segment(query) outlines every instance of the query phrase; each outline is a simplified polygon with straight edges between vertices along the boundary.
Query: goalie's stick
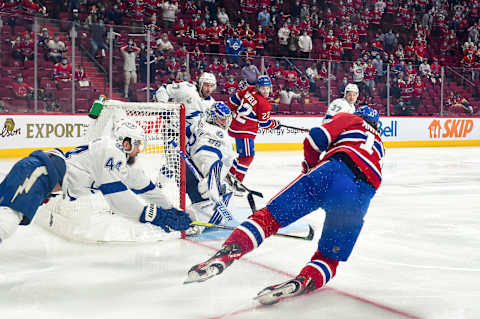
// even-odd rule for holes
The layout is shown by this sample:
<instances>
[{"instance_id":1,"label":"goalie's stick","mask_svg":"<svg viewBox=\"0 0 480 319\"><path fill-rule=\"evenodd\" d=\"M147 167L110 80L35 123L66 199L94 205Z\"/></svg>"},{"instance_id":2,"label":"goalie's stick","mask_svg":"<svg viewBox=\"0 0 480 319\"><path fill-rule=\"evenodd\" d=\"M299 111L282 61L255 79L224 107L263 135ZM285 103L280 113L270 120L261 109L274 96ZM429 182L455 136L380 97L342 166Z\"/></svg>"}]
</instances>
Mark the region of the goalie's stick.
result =
<instances>
[{"instance_id":1,"label":"goalie's stick","mask_svg":"<svg viewBox=\"0 0 480 319\"><path fill-rule=\"evenodd\" d=\"M179 148L176 142L173 139L167 143L171 144L174 147L184 161L186 165L191 171L194 175L197 180L200 181L204 178L184 152ZM218 201L213 201L222 215L229 221L233 220L233 218L231 214L221 199Z\"/></svg>"},{"instance_id":2,"label":"goalie's stick","mask_svg":"<svg viewBox=\"0 0 480 319\"><path fill-rule=\"evenodd\" d=\"M309 232L307 236L300 236L287 234L279 233L273 234L273 236L288 238L294 239L311 241L314 237L314 230L312 226L308 224ZM204 226L202 227L216 228L230 230L234 230L237 228L232 226L220 225L198 221L194 221L189 225Z\"/></svg>"},{"instance_id":3,"label":"goalie's stick","mask_svg":"<svg viewBox=\"0 0 480 319\"><path fill-rule=\"evenodd\" d=\"M281 124L280 123L280 127L288 128L290 129L297 130L303 132L308 132L311 130L304 128L297 127Z\"/></svg>"}]
</instances>

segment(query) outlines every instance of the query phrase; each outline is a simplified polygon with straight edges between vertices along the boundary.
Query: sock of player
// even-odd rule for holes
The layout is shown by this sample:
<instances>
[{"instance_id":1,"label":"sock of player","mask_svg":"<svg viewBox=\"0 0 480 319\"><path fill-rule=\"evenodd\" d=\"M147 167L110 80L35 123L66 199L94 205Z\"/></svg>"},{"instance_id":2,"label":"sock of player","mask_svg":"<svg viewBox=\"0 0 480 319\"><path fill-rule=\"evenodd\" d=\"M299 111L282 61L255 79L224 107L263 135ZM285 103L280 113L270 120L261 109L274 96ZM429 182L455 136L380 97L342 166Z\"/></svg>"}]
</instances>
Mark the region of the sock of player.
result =
<instances>
[{"instance_id":1,"label":"sock of player","mask_svg":"<svg viewBox=\"0 0 480 319\"><path fill-rule=\"evenodd\" d=\"M310 285L310 280L314 280L313 290L307 290L306 293L308 293L316 289L322 288L330 280L334 277L336 273L336 269L338 265L339 261L326 257L317 250L312 257L310 262L303 268L297 277L303 276L306 280L306 286Z\"/></svg>"},{"instance_id":2,"label":"sock of player","mask_svg":"<svg viewBox=\"0 0 480 319\"><path fill-rule=\"evenodd\" d=\"M238 244L242 252L241 256L242 256L256 248L262 243L264 239L276 233L281 226L278 223L271 214L267 208L262 209L257 211L249 217L246 221L242 222L226 240L223 245Z\"/></svg>"},{"instance_id":3,"label":"sock of player","mask_svg":"<svg viewBox=\"0 0 480 319\"><path fill-rule=\"evenodd\" d=\"M254 158L253 156L240 156L236 159L235 159L233 164L231 168L230 169L230 173L236 177L241 183L245 177L246 172L247 173L248 169Z\"/></svg>"}]
</instances>

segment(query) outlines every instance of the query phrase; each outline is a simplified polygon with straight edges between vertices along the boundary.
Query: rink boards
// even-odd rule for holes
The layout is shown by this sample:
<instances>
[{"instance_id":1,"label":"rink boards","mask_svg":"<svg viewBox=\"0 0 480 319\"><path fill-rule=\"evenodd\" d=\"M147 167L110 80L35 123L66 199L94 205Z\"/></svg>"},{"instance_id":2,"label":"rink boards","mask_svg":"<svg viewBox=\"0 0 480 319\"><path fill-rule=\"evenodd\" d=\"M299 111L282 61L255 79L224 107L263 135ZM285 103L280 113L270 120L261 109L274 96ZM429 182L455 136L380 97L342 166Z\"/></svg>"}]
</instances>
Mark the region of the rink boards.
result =
<instances>
[{"instance_id":1,"label":"rink boards","mask_svg":"<svg viewBox=\"0 0 480 319\"><path fill-rule=\"evenodd\" d=\"M85 135L91 120L86 114L57 114L53 115L33 114L5 114L0 116L0 157L19 157L27 155L34 149L48 149L56 147L63 149L68 149L86 143ZM387 147L425 147L448 146L480 146L480 118L476 117L381 117L381 135ZM257 135L255 149L261 151L301 150L306 133L293 129L281 127L281 129L262 131ZM323 117L313 116L274 116L281 124L308 129L320 125Z\"/></svg>"}]
</instances>

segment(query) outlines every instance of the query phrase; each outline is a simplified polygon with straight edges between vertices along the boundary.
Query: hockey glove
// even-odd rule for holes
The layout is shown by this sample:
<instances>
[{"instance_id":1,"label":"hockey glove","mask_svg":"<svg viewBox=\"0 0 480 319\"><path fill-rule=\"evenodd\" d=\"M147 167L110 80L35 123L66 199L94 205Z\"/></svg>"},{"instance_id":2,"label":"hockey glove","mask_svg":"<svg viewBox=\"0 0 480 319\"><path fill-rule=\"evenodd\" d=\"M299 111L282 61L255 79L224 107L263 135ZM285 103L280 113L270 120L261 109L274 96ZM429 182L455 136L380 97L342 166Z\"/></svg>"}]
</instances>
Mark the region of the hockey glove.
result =
<instances>
[{"instance_id":1,"label":"hockey glove","mask_svg":"<svg viewBox=\"0 0 480 319\"><path fill-rule=\"evenodd\" d=\"M174 208L168 209L164 209L153 204L148 204L144 209L140 217L140 222L147 223L147 222L160 227L167 233L172 230L181 231L188 229L192 221L186 212Z\"/></svg>"}]
</instances>

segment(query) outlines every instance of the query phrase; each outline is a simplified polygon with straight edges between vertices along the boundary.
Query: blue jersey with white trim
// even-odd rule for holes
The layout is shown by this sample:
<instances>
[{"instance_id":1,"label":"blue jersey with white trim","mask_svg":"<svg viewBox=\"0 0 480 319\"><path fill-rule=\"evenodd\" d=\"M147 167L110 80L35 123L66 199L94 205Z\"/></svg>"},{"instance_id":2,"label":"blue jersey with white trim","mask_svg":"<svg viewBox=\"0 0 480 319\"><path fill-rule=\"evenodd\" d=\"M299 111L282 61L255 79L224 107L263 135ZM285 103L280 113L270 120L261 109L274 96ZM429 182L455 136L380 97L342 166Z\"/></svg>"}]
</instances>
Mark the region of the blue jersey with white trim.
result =
<instances>
[{"instance_id":1,"label":"blue jersey with white trim","mask_svg":"<svg viewBox=\"0 0 480 319\"><path fill-rule=\"evenodd\" d=\"M340 153L344 153L349 156L371 184L377 189L381 185L383 159L385 152L382 140L378 132L370 125L360 117L356 115L347 113L340 113L332 117L331 121L320 126L311 129L309 134L304 141L304 154L306 162L312 167L326 160L335 154ZM325 156L320 159L320 154L326 150Z\"/></svg>"}]
</instances>

